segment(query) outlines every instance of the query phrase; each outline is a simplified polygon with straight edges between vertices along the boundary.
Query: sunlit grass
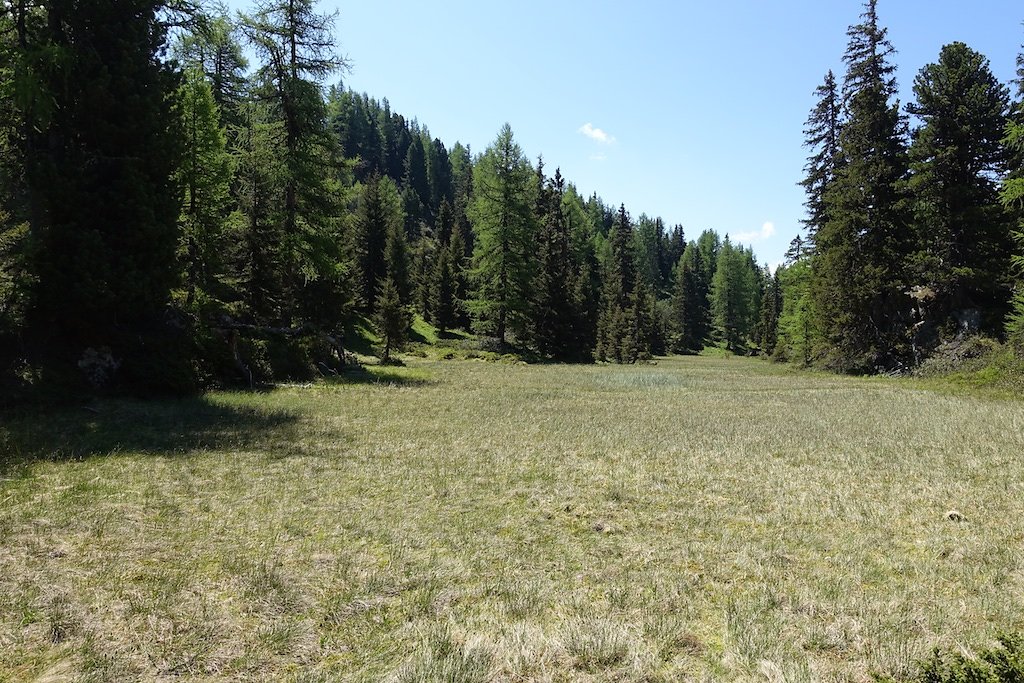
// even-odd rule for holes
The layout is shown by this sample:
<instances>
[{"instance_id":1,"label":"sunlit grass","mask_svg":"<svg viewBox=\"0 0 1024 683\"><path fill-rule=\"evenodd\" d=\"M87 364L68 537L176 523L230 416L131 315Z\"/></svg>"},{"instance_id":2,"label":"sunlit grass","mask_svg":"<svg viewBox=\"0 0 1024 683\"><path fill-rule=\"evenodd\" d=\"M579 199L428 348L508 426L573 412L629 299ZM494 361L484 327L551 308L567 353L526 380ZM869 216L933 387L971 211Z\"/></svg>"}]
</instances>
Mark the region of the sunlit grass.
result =
<instances>
[{"instance_id":1,"label":"sunlit grass","mask_svg":"<svg viewBox=\"0 0 1024 683\"><path fill-rule=\"evenodd\" d=\"M955 648L987 644L998 629L1024 628L1024 403L935 393L890 380L856 380L801 373L741 358L684 358L637 366L536 366L407 358L408 367L375 368L325 384L157 403L111 401L47 416L8 416L0 426L0 440L11 461L0 472L0 680L237 680L482 681L869 680L873 672L905 677L934 645Z\"/></svg>"}]
</instances>

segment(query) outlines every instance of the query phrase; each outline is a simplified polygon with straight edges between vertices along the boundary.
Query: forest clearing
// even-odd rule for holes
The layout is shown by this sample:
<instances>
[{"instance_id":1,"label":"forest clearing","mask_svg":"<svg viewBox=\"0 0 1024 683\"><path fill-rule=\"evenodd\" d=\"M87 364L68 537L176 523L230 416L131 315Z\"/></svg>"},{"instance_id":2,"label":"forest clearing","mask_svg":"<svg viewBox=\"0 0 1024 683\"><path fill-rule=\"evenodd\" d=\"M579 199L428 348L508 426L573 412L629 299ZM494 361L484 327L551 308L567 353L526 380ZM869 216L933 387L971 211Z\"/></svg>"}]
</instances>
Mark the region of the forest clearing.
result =
<instances>
[{"instance_id":1,"label":"forest clearing","mask_svg":"<svg viewBox=\"0 0 1024 683\"><path fill-rule=\"evenodd\" d=\"M406 368L371 367L343 381L149 402L113 400L0 422L0 445L9 456L0 479L0 680L326 680L471 681L869 680L872 673L907 678L936 645L946 650L989 645L997 631L1024 627L1024 460L1024 402L922 389L906 379L831 377L737 357L676 357L636 366L531 365L408 358Z\"/></svg>"}]
</instances>

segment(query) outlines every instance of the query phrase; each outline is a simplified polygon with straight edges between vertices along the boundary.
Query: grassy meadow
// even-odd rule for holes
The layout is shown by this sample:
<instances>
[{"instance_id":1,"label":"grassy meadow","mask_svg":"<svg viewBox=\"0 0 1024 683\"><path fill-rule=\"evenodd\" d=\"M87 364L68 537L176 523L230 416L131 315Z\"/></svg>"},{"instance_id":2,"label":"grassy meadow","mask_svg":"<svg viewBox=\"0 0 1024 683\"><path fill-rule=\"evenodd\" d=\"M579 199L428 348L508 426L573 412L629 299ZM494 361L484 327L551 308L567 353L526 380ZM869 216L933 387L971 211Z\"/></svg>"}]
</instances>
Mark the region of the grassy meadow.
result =
<instances>
[{"instance_id":1,"label":"grassy meadow","mask_svg":"<svg viewBox=\"0 0 1024 683\"><path fill-rule=\"evenodd\" d=\"M536 366L495 362L409 358L407 368L374 368L335 382L153 402L109 400L45 415L3 415L0 436L0 681L489 681L870 681L873 673L905 678L932 649L986 646L1000 629L1024 629L1024 401L932 391L906 381L844 378L795 372L752 359L669 358L641 366Z\"/></svg>"}]
</instances>

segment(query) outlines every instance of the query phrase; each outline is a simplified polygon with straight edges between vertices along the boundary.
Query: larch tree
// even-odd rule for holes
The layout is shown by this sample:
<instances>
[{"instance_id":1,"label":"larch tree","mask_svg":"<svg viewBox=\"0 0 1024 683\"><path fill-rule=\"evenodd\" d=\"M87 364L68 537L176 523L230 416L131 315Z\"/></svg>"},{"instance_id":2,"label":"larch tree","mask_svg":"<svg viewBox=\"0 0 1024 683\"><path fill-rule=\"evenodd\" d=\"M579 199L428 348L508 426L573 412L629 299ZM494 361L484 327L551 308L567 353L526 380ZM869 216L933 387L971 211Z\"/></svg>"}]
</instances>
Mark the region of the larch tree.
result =
<instances>
[{"instance_id":1,"label":"larch tree","mask_svg":"<svg viewBox=\"0 0 1024 683\"><path fill-rule=\"evenodd\" d=\"M473 199L468 212L473 225L474 241L473 267L474 295L468 303L478 329L495 336L505 345L509 331L521 336L526 330L534 271L532 256L535 246L533 171L529 162L514 139L511 127L506 123L496 139L475 164L473 170Z\"/></svg>"},{"instance_id":2,"label":"larch tree","mask_svg":"<svg viewBox=\"0 0 1024 683\"><path fill-rule=\"evenodd\" d=\"M336 55L332 29L334 16L316 13L314 0L259 0L251 14L242 16L242 29L261 61L254 95L272 105L271 114L280 121L283 134L282 153L283 157L280 255L283 309L281 313L286 323L308 318L310 322L336 326L349 297L340 221L339 146L327 123L322 83L330 75L347 65Z\"/></svg>"},{"instance_id":3,"label":"larch tree","mask_svg":"<svg viewBox=\"0 0 1024 683\"><path fill-rule=\"evenodd\" d=\"M181 34L174 45L174 54L185 67L200 71L205 77L210 86L213 98L221 113L222 121L229 126L239 125L239 108L245 97L246 83L245 72L249 66L238 37L238 29L233 23L226 7L221 4L214 4L211 11L193 24L195 30Z\"/></svg>"},{"instance_id":4,"label":"larch tree","mask_svg":"<svg viewBox=\"0 0 1024 683\"><path fill-rule=\"evenodd\" d=\"M177 94L178 107L182 132L182 156L175 177L184 194L179 224L180 232L180 248L186 292L186 305L191 305L198 291L207 296L212 295L223 275L223 239L230 206L230 185L233 174L233 161L226 148L226 138L212 89L202 73L195 69L188 69Z\"/></svg>"}]
</instances>

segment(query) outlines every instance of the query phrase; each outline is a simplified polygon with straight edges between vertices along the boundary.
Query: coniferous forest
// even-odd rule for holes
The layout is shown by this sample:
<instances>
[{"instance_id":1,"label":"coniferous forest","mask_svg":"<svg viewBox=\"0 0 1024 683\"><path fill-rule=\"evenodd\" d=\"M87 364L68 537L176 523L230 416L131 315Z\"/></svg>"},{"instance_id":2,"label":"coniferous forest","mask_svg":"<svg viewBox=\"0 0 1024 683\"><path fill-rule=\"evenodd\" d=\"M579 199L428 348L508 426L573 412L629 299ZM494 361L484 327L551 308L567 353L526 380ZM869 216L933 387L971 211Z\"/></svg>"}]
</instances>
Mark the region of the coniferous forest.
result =
<instances>
[{"instance_id":1,"label":"coniferous forest","mask_svg":"<svg viewBox=\"0 0 1024 683\"><path fill-rule=\"evenodd\" d=\"M466 330L496 349L541 361L634 363L667 353L695 354L708 345L856 374L908 370L952 339L978 334L1024 346L1024 289L1021 285L1019 231L1024 208L1024 85L999 83L984 56L962 43L949 44L914 78L914 100L902 108L895 98L894 53L871 0L849 31L844 75L826 74L806 124L806 229L794 240L785 265L773 273L746 247L707 229L698 235L580 190L542 158L528 159L507 123L484 151L442 141L412 115L340 84L347 66L333 37L335 17L320 12L314 0L260 0L235 17L222 7L150 2L87 3L54 1L4 3L0 15L0 367L6 394L14 397L41 385L110 388L136 393L193 392L204 388L310 378L344 369L357 328L373 326L385 361L401 349L418 318L440 331Z\"/></svg>"},{"instance_id":2,"label":"coniferous forest","mask_svg":"<svg viewBox=\"0 0 1024 683\"><path fill-rule=\"evenodd\" d=\"M452 121L424 121L352 86L343 17L313 0L253 0L240 12L211 0L0 0L0 681L388 681L399 683L766 681L1023 683L1024 648L1024 46L1006 45L1003 83L986 57L960 41L941 46L904 87L877 0L852 5L844 53L839 3L698 3L461 5L453 27L446 2L365 8L362 46L425 88L393 88ZM773 242L774 220L757 233L684 225L622 199L664 196L689 205L693 188L731 226L793 206L791 233ZM558 159L526 153L531 141L479 112L525 106L550 147L592 106L621 140L586 123ZM780 41L836 21L835 69L790 70L758 92L754 80L821 46ZM915 46L950 21L949 3L893 10L892 30L923 27ZM533 48L528 87L473 81L522 56ZM964 5L982 40L1015 43L1017 34L991 31L991 17L1009 9ZM707 92L710 81L754 104L739 117ZM739 76L717 57L746 50L766 61ZM795 80L806 98L768 112L765 92L778 99ZM695 17L708 42L683 45L679 25ZM520 40L516 20L553 30L535 44ZM688 61L705 76L679 99L656 88L685 88ZM468 128L461 141L432 134L427 125ZM685 143L700 137L722 154L709 160ZM437 54L410 66L423 38ZM577 34L553 48L571 14ZM612 42L583 29L613 26ZM713 194L722 167L728 196ZM480 56L476 37L498 46ZM497 41L489 22L508 21Z\"/></svg>"}]
</instances>

